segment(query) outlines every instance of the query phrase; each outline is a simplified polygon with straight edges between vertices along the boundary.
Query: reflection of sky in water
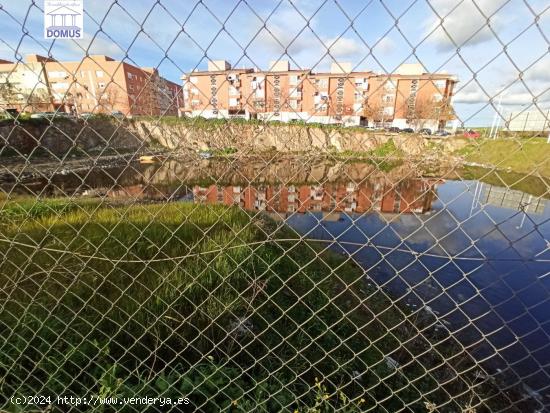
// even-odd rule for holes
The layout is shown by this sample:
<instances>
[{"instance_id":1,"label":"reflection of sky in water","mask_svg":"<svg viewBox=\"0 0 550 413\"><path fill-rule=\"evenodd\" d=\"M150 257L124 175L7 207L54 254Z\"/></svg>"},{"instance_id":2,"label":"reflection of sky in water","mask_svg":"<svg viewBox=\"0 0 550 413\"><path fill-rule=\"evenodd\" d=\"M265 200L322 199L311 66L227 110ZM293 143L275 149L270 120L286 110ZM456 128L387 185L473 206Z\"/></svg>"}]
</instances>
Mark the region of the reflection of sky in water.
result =
<instances>
[{"instance_id":1,"label":"reflection of sky in water","mask_svg":"<svg viewBox=\"0 0 550 413\"><path fill-rule=\"evenodd\" d=\"M390 291L395 299L403 299L410 307L428 305L452 331L461 330L458 334L464 346L482 339L484 343L475 355L486 358L497 351L522 376L537 372L528 382L535 390L550 385L550 297L549 263L540 260L549 260L548 241L550 237L550 209L545 207L543 199L536 212L527 214L516 209L488 204L485 192L491 188L477 185L473 182L447 182L436 189L438 197L427 214L382 214L352 215L340 214L339 218L324 219L321 213L296 214L289 217L287 222L295 229L311 238L341 241L340 248L350 253L365 267L372 278ZM367 246L349 245L344 242L360 243Z\"/></svg>"}]
</instances>

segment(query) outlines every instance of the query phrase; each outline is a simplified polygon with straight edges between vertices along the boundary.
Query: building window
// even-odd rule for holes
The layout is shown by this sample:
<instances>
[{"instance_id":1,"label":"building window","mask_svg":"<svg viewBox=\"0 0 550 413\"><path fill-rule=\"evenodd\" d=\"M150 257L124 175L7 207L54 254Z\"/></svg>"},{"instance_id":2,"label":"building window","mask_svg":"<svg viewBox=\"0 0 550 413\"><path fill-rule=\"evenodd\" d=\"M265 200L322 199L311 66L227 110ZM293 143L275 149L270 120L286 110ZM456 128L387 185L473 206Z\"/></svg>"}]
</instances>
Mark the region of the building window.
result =
<instances>
[{"instance_id":1,"label":"building window","mask_svg":"<svg viewBox=\"0 0 550 413\"><path fill-rule=\"evenodd\" d=\"M48 73L49 77L54 78L65 78L67 75L68 74L64 71L53 71Z\"/></svg>"},{"instance_id":2,"label":"building window","mask_svg":"<svg viewBox=\"0 0 550 413\"><path fill-rule=\"evenodd\" d=\"M62 82L60 83L53 83L52 86L53 89L67 89L68 87L68 83Z\"/></svg>"},{"instance_id":3,"label":"building window","mask_svg":"<svg viewBox=\"0 0 550 413\"><path fill-rule=\"evenodd\" d=\"M445 79L441 79L439 80L435 80L434 83L435 86L440 89L444 89L446 86L446 81Z\"/></svg>"},{"instance_id":4,"label":"building window","mask_svg":"<svg viewBox=\"0 0 550 413\"><path fill-rule=\"evenodd\" d=\"M296 75L290 75L289 78L289 83L292 85L296 85L298 82L298 76Z\"/></svg>"},{"instance_id":5,"label":"building window","mask_svg":"<svg viewBox=\"0 0 550 413\"><path fill-rule=\"evenodd\" d=\"M104 72L100 70L98 70L94 73L96 73L96 77L103 77Z\"/></svg>"},{"instance_id":6,"label":"building window","mask_svg":"<svg viewBox=\"0 0 550 413\"><path fill-rule=\"evenodd\" d=\"M394 108L392 107L384 107L383 113L385 114L383 115L392 116L394 113Z\"/></svg>"},{"instance_id":7,"label":"building window","mask_svg":"<svg viewBox=\"0 0 550 413\"><path fill-rule=\"evenodd\" d=\"M260 91L264 88L264 84L265 78L263 77L258 77L260 76L256 77L253 77L251 83L251 85L252 89L256 91L256 95L258 95L258 91Z\"/></svg>"},{"instance_id":8,"label":"building window","mask_svg":"<svg viewBox=\"0 0 550 413\"><path fill-rule=\"evenodd\" d=\"M127 74L127 78L129 79L133 79L133 77L132 73L128 72Z\"/></svg>"},{"instance_id":9,"label":"building window","mask_svg":"<svg viewBox=\"0 0 550 413\"><path fill-rule=\"evenodd\" d=\"M396 89L396 85L395 81L391 80L389 80L385 82L384 87L387 90L394 90Z\"/></svg>"},{"instance_id":10,"label":"building window","mask_svg":"<svg viewBox=\"0 0 550 413\"><path fill-rule=\"evenodd\" d=\"M324 78L325 79L318 79L316 80L316 84L319 88L324 89L328 88L328 79Z\"/></svg>"}]
</instances>

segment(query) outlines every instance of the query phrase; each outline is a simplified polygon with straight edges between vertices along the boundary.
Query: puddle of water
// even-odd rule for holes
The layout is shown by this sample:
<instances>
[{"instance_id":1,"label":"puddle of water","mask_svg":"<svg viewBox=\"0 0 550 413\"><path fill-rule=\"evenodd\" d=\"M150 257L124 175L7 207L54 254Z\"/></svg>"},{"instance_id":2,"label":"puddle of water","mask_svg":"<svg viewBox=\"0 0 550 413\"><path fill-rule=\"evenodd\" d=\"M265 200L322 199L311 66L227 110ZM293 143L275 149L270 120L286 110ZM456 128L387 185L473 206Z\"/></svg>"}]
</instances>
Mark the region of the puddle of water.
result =
<instances>
[{"instance_id":1,"label":"puddle of water","mask_svg":"<svg viewBox=\"0 0 550 413\"><path fill-rule=\"evenodd\" d=\"M293 161L237 165L233 163L201 160L192 165L171 161L161 165L135 165L131 167L100 169L29 179L23 182L2 184L3 190L45 196L70 196L91 195L154 201L174 200L201 203L220 203L268 213L275 219L284 221L302 235L312 239L338 242L333 249L351 256L364 267L373 281L387 290L391 297L414 309L421 308L437 317L440 327L450 330L464 346L475 344L474 356L480 360L488 360L492 369L503 369L508 365L533 389L543 392L550 383L550 213L546 199L524 192L477 181L463 181L410 177L410 171L397 169L388 173L377 171L369 164L320 163L304 165Z\"/></svg>"}]
</instances>

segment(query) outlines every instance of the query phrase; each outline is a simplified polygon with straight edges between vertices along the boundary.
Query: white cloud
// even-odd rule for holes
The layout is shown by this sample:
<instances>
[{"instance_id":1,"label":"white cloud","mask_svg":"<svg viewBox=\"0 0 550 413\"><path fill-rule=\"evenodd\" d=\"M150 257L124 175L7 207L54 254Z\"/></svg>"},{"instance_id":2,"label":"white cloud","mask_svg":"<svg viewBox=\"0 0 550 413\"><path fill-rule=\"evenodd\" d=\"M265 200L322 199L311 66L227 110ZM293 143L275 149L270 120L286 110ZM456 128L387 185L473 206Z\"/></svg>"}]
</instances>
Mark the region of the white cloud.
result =
<instances>
[{"instance_id":1,"label":"white cloud","mask_svg":"<svg viewBox=\"0 0 550 413\"><path fill-rule=\"evenodd\" d=\"M453 99L453 103L463 103L472 104L487 103L489 99L477 85L469 85L457 91Z\"/></svg>"},{"instance_id":2,"label":"white cloud","mask_svg":"<svg viewBox=\"0 0 550 413\"><path fill-rule=\"evenodd\" d=\"M254 42L254 45L261 45L261 47L265 47L267 53L274 56L278 56L286 52L287 50L290 55L298 54L310 47L312 41L311 36L306 33L301 33L299 36L297 30L290 30L286 25L270 24L267 29L263 29L258 35Z\"/></svg>"},{"instance_id":3,"label":"white cloud","mask_svg":"<svg viewBox=\"0 0 550 413\"><path fill-rule=\"evenodd\" d=\"M90 54L96 54L105 55L113 57L118 57L123 51L122 49L108 38L97 37L94 39L82 39L74 41L69 43L68 50L74 52L78 55L84 55L86 50Z\"/></svg>"},{"instance_id":4,"label":"white cloud","mask_svg":"<svg viewBox=\"0 0 550 413\"><path fill-rule=\"evenodd\" d=\"M433 8L443 20L442 21L434 15L433 19L428 23L427 34L431 32L430 41L434 42L439 50L449 50L458 47L470 46L482 43L490 40L494 38L491 28L497 33L504 27L505 21L504 17L498 12L501 7L506 4L508 0L465 0L461 2L454 0L436 0L431 3ZM487 18L490 18L491 29L487 24Z\"/></svg>"},{"instance_id":5,"label":"white cloud","mask_svg":"<svg viewBox=\"0 0 550 413\"><path fill-rule=\"evenodd\" d=\"M390 54L396 50L396 45L394 41L390 38L386 36L379 41L374 48L375 52L380 52L385 55Z\"/></svg>"},{"instance_id":6,"label":"white cloud","mask_svg":"<svg viewBox=\"0 0 550 413\"><path fill-rule=\"evenodd\" d=\"M330 49L330 53L333 57L340 58L347 58L352 57L363 54L364 55L366 54L368 49L364 44L360 43L354 39L345 37L341 37L336 39L328 39L323 41L326 47Z\"/></svg>"},{"instance_id":7,"label":"white cloud","mask_svg":"<svg viewBox=\"0 0 550 413\"><path fill-rule=\"evenodd\" d=\"M457 92L453 99L454 103L473 104L489 104L491 95L493 98L493 102L496 106L499 103L506 106L516 106L529 105L533 104L533 99L537 96L537 102L541 103L550 102L550 90L533 91L533 94L528 91L519 83L508 88L500 94L502 89L486 88L487 94L476 84L472 83Z\"/></svg>"},{"instance_id":8,"label":"white cloud","mask_svg":"<svg viewBox=\"0 0 550 413\"><path fill-rule=\"evenodd\" d=\"M550 57L548 56L540 60L524 71L524 80L530 82L546 82L546 86L550 88Z\"/></svg>"}]
</instances>

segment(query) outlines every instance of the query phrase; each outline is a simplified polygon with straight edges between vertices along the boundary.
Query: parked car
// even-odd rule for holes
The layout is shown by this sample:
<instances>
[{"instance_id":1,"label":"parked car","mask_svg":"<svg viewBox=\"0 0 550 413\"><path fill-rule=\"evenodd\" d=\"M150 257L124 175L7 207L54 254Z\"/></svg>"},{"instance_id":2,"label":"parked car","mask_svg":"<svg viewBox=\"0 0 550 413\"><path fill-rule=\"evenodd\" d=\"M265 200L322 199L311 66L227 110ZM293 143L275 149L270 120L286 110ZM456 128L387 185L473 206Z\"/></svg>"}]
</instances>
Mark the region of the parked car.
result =
<instances>
[{"instance_id":1,"label":"parked car","mask_svg":"<svg viewBox=\"0 0 550 413\"><path fill-rule=\"evenodd\" d=\"M84 120L86 120L94 117L95 115L95 114L88 112L83 112L85 113L80 113L79 117Z\"/></svg>"},{"instance_id":2,"label":"parked car","mask_svg":"<svg viewBox=\"0 0 550 413\"><path fill-rule=\"evenodd\" d=\"M60 111L56 112L39 112L31 114L30 118L37 119L47 119L51 120L56 119L71 119L74 117L72 114L65 112Z\"/></svg>"},{"instance_id":3,"label":"parked car","mask_svg":"<svg viewBox=\"0 0 550 413\"><path fill-rule=\"evenodd\" d=\"M58 114L55 112L39 112L31 114L30 118L35 119L52 119Z\"/></svg>"},{"instance_id":4,"label":"parked car","mask_svg":"<svg viewBox=\"0 0 550 413\"><path fill-rule=\"evenodd\" d=\"M432 133L431 129L427 128L423 128L418 131L419 134L428 135L432 135Z\"/></svg>"},{"instance_id":5,"label":"parked car","mask_svg":"<svg viewBox=\"0 0 550 413\"><path fill-rule=\"evenodd\" d=\"M464 137L471 138L479 138L481 136L479 132L472 130L468 130L464 132Z\"/></svg>"},{"instance_id":6,"label":"parked car","mask_svg":"<svg viewBox=\"0 0 550 413\"><path fill-rule=\"evenodd\" d=\"M58 118L71 119L75 117L72 113L70 113L59 111L60 112L55 112L55 117Z\"/></svg>"},{"instance_id":7,"label":"parked car","mask_svg":"<svg viewBox=\"0 0 550 413\"><path fill-rule=\"evenodd\" d=\"M393 132L398 133L400 132L400 128L398 127L390 127L389 129L388 127L388 132Z\"/></svg>"},{"instance_id":8,"label":"parked car","mask_svg":"<svg viewBox=\"0 0 550 413\"><path fill-rule=\"evenodd\" d=\"M414 129L410 128L404 128L400 130L402 131L400 132L405 133L414 133Z\"/></svg>"},{"instance_id":9,"label":"parked car","mask_svg":"<svg viewBox=\"0 0 550 413\"><path fill-rule=\"evenodd\" d=\"M437 131L436 135L441 136L447 136L451 135L451 133L447 131L443 130L438 130L440 131Z\"/></svg>"},{"instance_id":10,"label":"parked car","mask_svg":"<svg viewBox=\"0 0 550 413\"><path fill-rule=\"evenodd\" d=\"M112 116L119 119L124 119L126 116L120 111L113 111L112 113L111 111L111 116Z\"/></svg>"}]
</instances>

